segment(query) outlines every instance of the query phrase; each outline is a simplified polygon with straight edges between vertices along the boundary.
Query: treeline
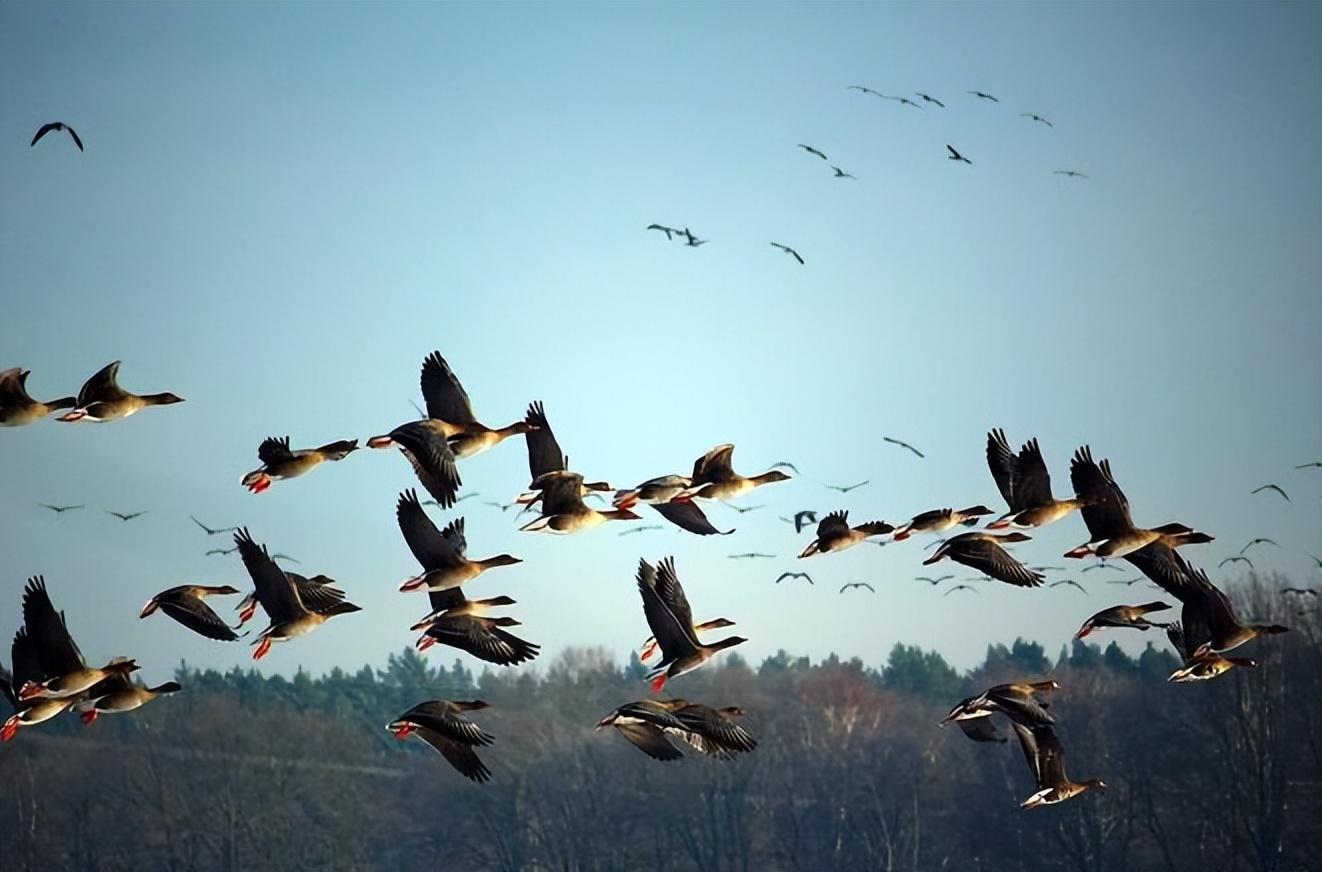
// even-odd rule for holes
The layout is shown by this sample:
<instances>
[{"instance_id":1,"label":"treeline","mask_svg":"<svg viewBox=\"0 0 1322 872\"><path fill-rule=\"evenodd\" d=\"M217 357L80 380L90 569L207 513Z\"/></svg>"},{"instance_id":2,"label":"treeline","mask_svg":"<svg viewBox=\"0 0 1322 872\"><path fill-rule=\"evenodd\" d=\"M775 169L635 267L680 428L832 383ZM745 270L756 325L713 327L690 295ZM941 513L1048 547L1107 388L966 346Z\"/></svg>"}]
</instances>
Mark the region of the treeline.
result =
<instances>
[{"instance_id":1,"label":"treeline","mask_svg":"<svg viewBox=\"0 0 1322 872\"><path fill-rule=\"evenodd\" d=\"M1322 869L1322 609L1316 597L1280 594L1280 580L1253 578L1232 593L1241 614L1287 622L1295 631L1251 645L1258 669L1238 669L1212 682L1176 685L1165 680L1179 663L1155 632L1140 657L1077 642L1054 658L1032 641L990 646L984 664L962 676L936 653L898 644L880 669L832 657L816 665L782 652L753 668L736 655L673 683L674 693L717 706L739 704L760 746L727 764L695 757L666 765L649 760L612 731L594 733L595 722L620 703L647 695L637 657L623 667L604 650L569 650L545 668L473 673L458 662L446 668L407 649L381 669L266 678L252 672L178 671L186 692L84 729L72 716L24 731L0 751L0 864L6 870L378 869L951 870L1163 870L1184 872ZM1018 744L976 744L937 721L952 704L992 683L1046 674L1062 683L1052 706L1073 778L1103 777L1110 789L1027 813L1017 806L1034 789ZM469 784L421 742L397 743L382 726L417 701L433 698L485 699L494 706L473 716L497 741L480 753L494 774L489 785Z\"/></svg>"}]
</instances>

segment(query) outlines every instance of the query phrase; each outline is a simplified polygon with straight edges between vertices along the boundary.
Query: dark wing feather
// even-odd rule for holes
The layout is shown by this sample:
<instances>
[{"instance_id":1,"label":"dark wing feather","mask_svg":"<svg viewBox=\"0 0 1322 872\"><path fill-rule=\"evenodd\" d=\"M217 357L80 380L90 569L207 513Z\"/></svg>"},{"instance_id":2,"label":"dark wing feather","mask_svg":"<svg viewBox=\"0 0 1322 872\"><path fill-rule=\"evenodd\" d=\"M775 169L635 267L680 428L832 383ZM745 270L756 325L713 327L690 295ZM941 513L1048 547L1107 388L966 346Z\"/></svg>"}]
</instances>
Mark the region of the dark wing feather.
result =
<instances>
[{"instance_id":1,"label":"dark wing feather","mask_svg":"<svg viewBox=\"0 0 1322 872\"><path fill-rule=\"evenodd\" d=\"M965 534L950 540L947 544L950 558L962 564L981 571L995 579L1023 587L1035 587L1041 585L1044 578L1042 574L1031 570L1014 558L997 543L980 538L964 538Z\"/></svg>"},{"instance_id":2,"label":"dark wing feather","mask_svg":"<svg viewBox=\"0 0 1322 872\"><path fill-rule=\"evenodd\" d=\"M446 542L455 552L461 558L465 557L467 546L465 535L465 520L461 517L452 521L442 532L442 536Z\"/></svg>"},{"instance_id":3,"label":"dark wing feather","mask_svg":"<svg viewBox=\"0 0 1322 872\"><path fill-rule=\"evenodd\" d=\"M195 597L190 596L177 599L169 599L158 602L162 612L187 628L205 637L222 641L232 641L238 638L234 631L203 601Z\"/></svg>"},{"instance_id":4,"label":"dark wing feather","mask_svg":"<svg viewBox=\"0 0 1322 872\"><path fill-rule=\"evenodd\" d=\"M1015 512L1023 508L1017 499L1015 491L1015 483L1018 459L1010 448L1003 431L999 428L991 430L988 434L986 454L989 467L998 488L1010 509Z\"/></svg>"},{"instance_id":5,"label":"dark wing feather","mask_svg":"<svg viewBox=\"0 0 1322 872\"><path fill-rule=\"evenodd\" d=\"M465 716L454 704L444 700L432 700L416 705L398 719L434 730L452 740L471 745L479 746L491 744L493 738Z\"/></svg>"},{"instance_id":6,"label":"dark wing feather","mask_svg":"<svg viewBox=\"0 0 1322 872\"><path fill-rule=\"evenodd\" d=\"M660 761L668 761L680 759L685 755L672 744L662 729L650 723L616 723L615 727L627 740L650 757Z\"/></svg>"},{"instance_id":7,"label":"dark wing feather","mask_svg":"<svg viewBox=\"0 0 1322 872\"><path fill-rule=\"evenodd\" d=\"M63 614L56 611L49 597L43 577L39 576L29 579L23 598L24 627L38 649L43 672L49 677L67 674L86 667L85 660L68 631Z\"/></svg>"},{"instance_id":8,"label":"dark wing feather","mask_svg":"<svg viewBox=\"0 0 1322 872\"><path fill-rule=\"evenodd\" d=\"M289 436L279 438L270 436L259 445L258 454L259 460L268 465L289 459L293 456L290 447Z\"/></svg>"},{"instance_id":9,"label":"dark wing feather","mask_svg":"<svg viewBox=\"0 0 1322 872\"><path fill-rule=\"evenodd\" d=\"M95 401L104 401L118 399L124 396L125 392L117 385L117 373L121 362L117 360L107 365L87 380L80 390L76 401L79 408L84 407Z\"/></svg>"},{"instance_id":10,"label":"dark wing feather","mask_svg":"<svg viewBox=\"0 0 1322 872\"><path fill-rule=\"evenodd\" d=\"M24 386L28 373L19 367L14 367L0 373L0 405L6 404L27 405L32 401Z\"/></svg>"},{"instance_id":11,"label":"dark wing feather","mask_svg":"<svg viewBox=\"0 0 1322 872\"><path fill-rule=\"evenodd\" d=\"M1065 772L1065 760L1063 748L1052 728L1048 726L1038 726L1033 728L1033 736L1038 749L1039 769L1041 773L1040 787L1052 787L1067 784L1069 780Z\"/></svg>"},{"instance_id":12,"label":"dark wing feather","mask_svg":"<svg viewBox=\"0 0 1322 872\"><path fill-rule=\"evenodd\" d=\"M479 758L471 746L454 741L439 733L426 727L415 727L416 735L441 754L444 759L463 776L477 783L484 783L490 780L491 774Z\"/></svg>"},{"instance_id":13,"label":"dark wing feather","mask_svg":"<svg viewBox=\"0 0 1322 872\"><path fill-rule=\"evenodd\" d=\"M34 136L30 143L30 147L33 146L44 137L47 133L56 128L56 124L52 123L48 123L41 126Z\"/></svg>"},{"instance_id":14,"label":"dark wing feather","mask_svg":"<svg viewBox=\"0 0 1322 872\"><path fill-rule=\"evenodd\" d=\"M1185 607L1182 611L1182 617L1193 611L1197 612L1196 620L1200 619L1207 627L1209 636L1223 637L1235 631L1240 626L1227 595L1211 582L1204 571L1200 570L1189 574L1189 583L1182 599ZM1185 621L1187 627L1193 617L1188 616Z\"/></svg>"},{"instance_id":15,"label":"dark wing feather","mask_svg":"<svg viewBox=\"0 0 1322 872\"><path fill-rule=\"evenodd\" d=\"M1171 547L1157 540L1123 557L1162 589L1184 601L1187 597L1190 586L1191 569L1185 560Z\"/></svg>"},{"instance_id":16,"label":"dark wing feather","mask_svg":"<svg viewBox=\"0 0 1322 872\"><path fill-rule=\"evenodd\" d=\"M17 692L29 681L38 683L55 676L46 673L43 667L41 651L37 642L29 633L26 627L22 627L15 634L11 648L12 672L6 681L0 681L0 688L16 710L19 706Z\"/></svg>"},{"instance_id":17,"label":"dark wing feather","mask_svg":"<svg viewBox=\"0 0 1322 872\"><path fill-rule=\"evenodd\" d=\"M530 405L525 417L525 423L537 428L525 434L531 478L532 481L549 472L568 470L568 464L545 415L543 404L537 400Z\"/></svg>"},{"instance_id":18,"label":"dark wing feather","mask_svg":"<svg viewBox=\"0 0 1322 872\"><path fill-rule=\"evenodd\" d=\"M414 490L410 489L399 494L396 513L398 526L411 552L425 571L457 566L460 561L452 541L439 531L424 511Z\"/></svg>"},{"instance_id":19,"label":"dark wing feather","mask_svg":"<svg viewBox=\"0 0 1322 872\"><path fill-rule=\"evenodd\" d=\"M698 504L690 500L682 502L673 502L653 505L654 509L667 520L684 530L699 535L729 535L733 530L721 531L713 526Z\"/></svg>"},{"instance_id":20,"label":"dark wing feather","mask_svg":"<svg viewBox=\"0 0 1322 872\"><path fill-rule=\"evenodd\" d=\"M312 612L323 613L340 604L345 598L344 592L333 585L321 583L298 574L286 571L285 575L293 584L299 600L305 609Z\"/></svg>"},{"instance_id":21,"label":"dark wing feather","mask_svg":"<svg viewBox=\"0 0 1322 872\"><path fill-rule=\"evenodd\" d=\"M1031 693L1025 694L1015 692L1005 686L998 686L987 691L985 696L997 708L1013 721L1033 728L1054 724L1054 720Z\"/></svg>"},{"instance_id":22,"label":"dark wing feather","mask_svg":"<svg viewBox=\"0 0 1322 872\"><path fill-rule=\"evenodd\" d=\"M733 444L723 444L712 449L695 462L691 478L693 486L704 484L731 481L735 476L732 465Z\"/></svg>"},{"instance_id":23,"label":"dark wing feather","mask_svg":"<svg viewBox=\"0 0 1322 872\"><path fill-rule=\"evenodd\" d=\"M645 618L663 654L662 660L659 666L667 665L675 660L696 653L697 648L691 623L686 626L680 621L666 604L640 567L637 584L643 603Z\"/></svg>"},{"instance_id":24,"label":"dark wing feather","mask_svg":"<svg viewBox=\"0 0 1322 872\"><path fill-rule=\"evenodd\" d=\"M458 489L462 483L458 471L454 454L446 440L424 421L409 423L396 428L390 435L400 447L412 466L420 482L442 508L448 508L454 505Z\"/></svg>"},{"instance_id":25,"label":"dark wing feather","mask_svg":"<svg viewBox=\"0 0 1322 872\"><path fill-rule=\"evenodd\" d=\"M1022 447L1019 454L1014 488L1016 497L1028 508L1049 505L1053 500L1049 472L1036 438L1032 438Z\"/></svg>"},{"instance_id":26,"label":"dark wing feather","mask_svg":"<svg viewBox=\"0 0 1322 872\"><path fill-rule=\"evenodd\" d=\"M1094 462L1089 446L1083 446L1075 451L1070 470L1071 485L1076 495L1089 501L1093 504L1083 506L1080 511L1092 540L1103 540L1133 529L1126 498L1123 493L1109 476L1109 463L1104 469Z\"/></svg>"},{"instance_id":27,"label":"dark wing feather","mask_svg":"<svg viewBox=\"0 0 1322 872\"><path fill-rule=\"evenodd\" d=\"M306 610L299 599L293 582L271 558L265 546L256 544L245 527L235 534L234 539L246 569L254 583L257 599L273 624L293 620L305 614Z\"/></svg>"},{"instance_id":28,"label":"dark wing feather","mask_svg":"<svg viewBox=\"0 0 1322 872\"><path fill-rule=\"evenodd\" d=\"M424 361L420 378L420 384L428 417L458 425L464 425L476 423L469 398L457 377L439 352L433 351Z\"/></svg>"},{"instance_id":29,"label":"dark wing feather","mask_svg":"<svg viewBox=\"0 0 1322 872\"><path fill-rule=\"evenodd\" d=\"M688 728L694 732L730 751L750 752L756 748L757 742L741 725L723 714L707 706L699 704L690 704L675 712L675 717Z\"/></svg>"},{"instance_id":30,"label":"dark wing feather","mask_svg":"<svg viewBox=\"0 0 1322 872\"><path fill-rule=\"evenodd\" d=\"M992 717L986 717L968 718L955 721L966 736L975 741L982 742L996 742L1003 743L1007 741L1006 736L997 729Z\"/></svg>"},{"instance_id":31,"label":"dark wing feather","mask_svg":"<svg viewBox=\"0 0 1322 872\"><path fill-rule=\"evenodd\" d=\"M673 558L667 557L660 562L653 588L666 606L682 626L690 628L690 637L694 643L698 643L696 636L691 630L694 624L691 607L676 573Z\"/></svg>"},{"instance_id":32,"label":"dark wing feather","mask_svg":"<svg viewBox=\"0 0 1322 872\"><path fill-rule=\"evenodd\" d=\"M1018 738L1030 772L1034 779L1035 784L1039 789L1044 787L1038 747L1034 731L1012 720L1011 725Z\"/></svg>"},{"instance_id":33,"label":"dark wing feather","mask_svg":"<svg viewBox=\"0 0 1322 872\"><path fill-rule=\"evenodd\" d=\"M65 129L71 137L80 151L84 151L84 147L80 138L76 132L72 127L65 125Z\"/></svg>"},{"instance_id":34,"label":"dark wing feather","mask_svg":"<svg viewBox=\"0 0 1322 872\"><path fill-rule=\"evenodd\" d=\"M849 512L841 510L829 514L817 525L817 537L819 541L832 539L847 535L850 531L847 519Z\"/></svg>"},{"instance_id":35,"label":"dark wing feather","mask_svg":"<svg viewBox=\"0 0 1322 872\"><path fill-rule=\"evenodd\" d=\"M499 628L487 626L481 619L471 616L460 616L439 619L426 633L441 643L460 649L482 660L500 665L513 665L534 659L539 654L539 646L525 641Z\"/></svg>"}]
</instances>

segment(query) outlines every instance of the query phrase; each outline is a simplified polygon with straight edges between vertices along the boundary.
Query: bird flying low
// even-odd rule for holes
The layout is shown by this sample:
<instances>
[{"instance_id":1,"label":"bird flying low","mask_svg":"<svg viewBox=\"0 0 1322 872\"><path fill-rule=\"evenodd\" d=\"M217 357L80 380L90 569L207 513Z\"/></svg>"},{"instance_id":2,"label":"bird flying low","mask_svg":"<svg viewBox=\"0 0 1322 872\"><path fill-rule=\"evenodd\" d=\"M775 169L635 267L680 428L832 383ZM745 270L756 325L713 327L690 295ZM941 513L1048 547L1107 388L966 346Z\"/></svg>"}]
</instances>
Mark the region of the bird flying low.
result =
<instances>
[{"instance_id":1,"label":"bird flying low","mask_svg":"<svg viewBox=\"0 0 1322 872\"><path fill-rule=\"evenodd\" d=\"M717 760L730 760L735 754L750 752L756 748L757 742L737 721L744 713L737 706L716 709L682 699L662 700L647 699L624 704L597 723L597 731L612 727L636 747L652 759L664 762L681 759L684 755L671 740L678 739L699 753Z\"/></svg>"},{"instance_id":2,"label":"bird flying low","mask_svg":"<svg viewBox=\"0 0 1322 872\"><path fill-rule=\"evenodd\" d=\"M491 744L494 739L467 717L466 713L488 708L489 704L483 701L467 701L431 700L416 705L387 724L386 728L400 741L404 741L411 735L415 735L436 750L457 771L473 782L484 783L490 780L491 774L473 749Z\"/></svg>"},{"instance_id":3,"label":"bird flying low","mask_svg":"<svg viewBox=\"0 0 1322 872\"><path fill-rule=\"evenodd\" d=\"M140 619L145 618L159 610L188 629L205 637L221 641L234 641L239 637L204 601L208 596L238 594L239 590L231 586L182 585L157 593L141 610Z\"/></svg>"},{"instance_id":4,"label":"bird flying low","mask_svg":"<svg viewBox=\"0 0 1322 872\"><path fill-rule=\"evenodd\" d=\"M1073 637L1080 640L1095 630L1108 627L1119 628L1130 627L1145 631L1151 627L1166 627L1168 624L1149 622L1145 616L1151 612L1168 610L1172 607L1165 602L1156 601L1139 605L1118 605L1098 612L1086 620Z\"/></svg>"},{"instance_id":5,"label":"bird flying low","mask_svg":"<svg viewBox=\"0 0 1322 872\"><path fill-rule=\"evenodd\" d=\"M978 531L958 535L945 542L933 556L924 561L924 565L930 565L944 558L948 558L982 572L995 579L1020 587L1036 587L1042 584L1044 577L1041 573L1033 572L1013 557L1003 548L1002 543L1026 541L1031 538L1019 533L1000 535Z\"/></svg>"},{"instance_id":6,"label":"bird flying low","mask_svg":"<svg viewBox=\"0 0 1322 872\"><path fill-rule=\"evenodd\" d=\"M652 693L659 693L667 681L697 669L719 652L747 641L744 637L731 636L708 645L699 640L694 629L690 608L677 576L672 558L666 558L655 568L641 559L636 577L646 619L663 657L649 675Z\"/></svg>"}]
</instances>

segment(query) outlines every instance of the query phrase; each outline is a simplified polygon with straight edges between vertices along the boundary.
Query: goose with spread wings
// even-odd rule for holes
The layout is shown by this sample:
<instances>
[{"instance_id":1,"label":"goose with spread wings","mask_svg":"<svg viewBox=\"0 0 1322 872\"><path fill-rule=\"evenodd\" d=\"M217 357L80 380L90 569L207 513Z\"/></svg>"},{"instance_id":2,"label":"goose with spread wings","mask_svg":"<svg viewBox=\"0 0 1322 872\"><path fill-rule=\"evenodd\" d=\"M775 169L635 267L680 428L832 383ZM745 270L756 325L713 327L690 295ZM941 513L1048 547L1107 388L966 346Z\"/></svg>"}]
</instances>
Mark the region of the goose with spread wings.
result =
<instances>
[{"instance_id":1,"label":"goose with spread wings","mask_svg":"<svg viewBox=\"0 0 1322 872\"><path fill-rule=\"evenodd\" d=\"M158 610L190 630L207 638L223 641L235 641L239 636L205 602L206 597L236 594L240 591L232 586L180 585L163 591L155 595L141 610L140 619L148 617Z\"/></svg>"},{"instance_id":2,"label":"goose with spread wings","mask_svg":"<svg viewBox=\"0 0 1322 872\"><path fill-rule=\"evenodd\" d=\"M708 645L701 642L694 631L691 613L675 570L673 559L667 558L656 568L641 559L636 577L637 586L642 599L645 617L663 657L650 674L652 693L659 693L669 679L678 677L700 667L719 652L747 641L744 637L731 636Z\"/></svg>"},{"instance_id":3,"label":"goose with spread wings","mask_svg":"<svg viewBox=\"0 0 1322 872\"><path fill-rule=\"evenodd\" d=\"M923 561L923 565L930 565L946 558L980 571L993 578L1019 587L1037 587L1043 583L1044 575L1029 569L1005 550L1003 543L1027 541L1030 537L1016 532L1003 535L977 531L958 535L948 540L929 558Z\"/></svg>"},{"instance_id":4,"label":"goose with spread wings","mask_svg":"<svg viewBox=\"0 0 1322 872\"><path fill-rule=\"evenodd\" d=\"M630 742L654 760L667 761L679 759L684 755L670 738L678 739L703 755L727 761L735 754L750 752L756 748L757 742L736 720L745 714L740 708L732 706L719 709L681 699L661 700L648 699L624 704L597 723L597 730L613 727Z\"/></svg>"},{"instance_id":5,"label":"goose with spread wings","mask_svg":"<svg viewBox=\"0 0 1322 872\"><path fill-rule=\"evenodd\" d=\"M267 437L259 446L257 454L263 466L244 475L240 483L256 495L269 488L275 479L288 479L303 475L322 463L342 460L358 448L358 440L340 440L315 448L291 450L289 437Z\"/></svg>"},{"instance_id":6,"label":"goose with spread wings","mask_svg":"<svg viewBox=\"0 0 1322 872\"><path fill-rule=\"evenodd\" d=\"M483 701L452 701L439 699L419 703L390 722L386 727L400 742L414 734L436 750L457 771L468 779L478 783L490 781L491 773L475 752L475 748L491 745L493 738L470 719L466 713L486 709L490 705Z\"/></svg>"},{"instance_id":7,"label":"goose with spread wings","mask_svg":"<svg viewBox=\"0 0 1322 872\"><path fill-rule=\"evenodd\" d=\"M690 500L675 500L692 485L692 479L686 476L671 474L650 479L631 489L617 491L612 502L615 508L631 509L640 502L651 505L662 517L684 530L700 535L729 535L733 530L721 531L714 527L700 507ZM747 511L732 505L736 510Z\"/></svg>"},{"instance_id":8,"label":"goose with spread wings","mask_svg":"<svg viewBox=\"0 0 1322 872\"><path fill-rule=\"evenodd\" d=\"M996 713L1003 714L1011 720L1028 726L1049 725L1056 723L1047 711L1049 704L1041 695L1059 689L1058 682L1049 679L1040 681L1022 681L996 685L975 696L966 698L951 709L939 724L943 727L946 723L984 718Z\"/></svg>"},{"instance_id":9,"label":"goose with spread wings","mask_svg":"<svg viewBox=\"0 0 1322 872\"><path fill-rule=\"evenodd\" d=\"M946 508L931 510L918 514L895 530L893 540L902 541L917 533L943 533L957 525L972 526L977 525L979 517L991 514L993 510L981 505L956 510Z\"/></svg>"},{"instance_id":10,"label":"goose with spread wings","mask_svg":"<svg viewBox=\"0 0 1322 872\"><path fill-rule=\"evenodd\" d=\"M87 380L80 390L72 410L56 420L66 422L86 421L107 422L126 418L145 408L184 402L183 398L169 392L140 395L125 391L116 381L121 362L117 360L107 365Z\"/></svg>"},{"instance_id":11,"label":"goose with spread wings","mask_svg":"<svg viewBox=\"0 0 1322 872\"><path fill-rule=\"evenodd\" d=\"M28 425L58 410L73 408L77 400L73 397L65 397L44 402L35 401L26 391L26 381L31 372L18 367L0 371L0 426L11 427Z\"/></svg>"},{"instance_id":12,"label":"goose with spread wings","mask_svg":"<svg viewBox=\"0 0 1322 872\"><path fill-rule=\"evenodd\" d=\"M1054 522L1083 507L1087 500L1079 497L1062 500L1055 499L1052 493L1050 475L1036 438L1031 439L1023 445L1017 455L1012 452L1003 430L993 429L987 436L986 457L993 479L1009 507L1010 511L987 527L988 529L1040 527Z\"/></svg>"},{"instance_id":13,"label":"goose with spread wings","mask_svg":"<svg viewBox=\"0 0 1322 872\"><path fill-rule=\"evenodd\" d=\"M80 152L84 152L84 147L80 138L74 129L66 123L57 121L44 124L38 129L30 143L30 147L34 146L50 132L67 132Z\"/></svg>"},{"instance_id":14,"label":"goose with spread wings","mask_svg":"<svg viewBox=\"0 0 1322 872\"><path fill-rule=\"evenodd\" d=\"M1134 628L1144 631L1152 627L1167 627L1168 624L1149 621L1145 616L1153 612L1168 610L1172 606L1160 601L1156 601L1139 605L1119 605L1102 610L1087 619L1073 637L1080 640L1099 628Z\"/></svg>"},{"instance_id":15,"label":"goose with spread wings","mask_svg":"<svg viewBox=\"0 0 1322 872\"><path fill-rule=\"evenodd\" d=\"M873 521L851 527L848 522L848 511L840 510L829 514L819 522L815 539L799 554L799 558L805 558L819 553L838 552L854 546L871 537L892 532L894 528L883 521Z\"/></svg>"},{"instance_id":16,"label":"goose with spread wings","mask_svg":"<svg viewBox=\"0 0 1322 872\"><path fill-rule=\"evenodd\" d=\"M654 586L665 605L681 624L693 630L692 636L696 639L698 633L734 626L735 622L724 617L712 619L699 623L694 623L691 608L684 591L675 574L673 559L669 558L662 561L658 571L666 576L661 583L654 583ZM640 660L645 662L657 652L660 646L654 634L644 642L640 651Z\"/></svg>"},{"instance_id":17,"label":"goose with spread wings","mask_svg":"<svg viewBox=\"0 0 1322 872\"><path fill-rule=\"evenodd\" d=\"M950 160L963 162L972 166L972 161L964 156L950 144L946 144L949 153L948 158Z\"/></svg>"},{"instance_id":18,"label":"goose with spread wings","mask_svg":"<svg viewBox=\"0 0 1322 872\"><path fill-rule=\"evenodd\" d=\"M804 265L805 262L801 255L794 249L786 245L775 242L771 242L770 245L790 255L796 259L800 265ZM837 171L837 175L846 175L840 173Z\"/></svg>"},{"instance_id":19,"label":"goose with spread wings","mask_svg":"<svg viewBox=\"0 0 1322 872\"><path fill-rule=\"evenodd\" d=\"M773 469L758 475L748 477L735 473L732 466L732 456L735 446L727 443L715 447L696 460L690 478L692 485L672 500L682 501L695 498L729 501L763 485L790 480L791 476L777 469Z\"/></svg>"},{"instance_id":20,"label":"goose with spread wings","mask_svg":"<svg viewBox=\"0 0 1322 872\"><path fill-rule=\"evenodd\" d=\"M466 556L465 520L461 517L451 521L439 539L432 538L429 531L435 529L425 514L413 489L400 493L397 504L397 521L406 538L427 539L428 559L423 572L406 580L400 587L401 591L427 590L437 592L457 587L493 568L518 564L522 560L506 553L479 560L471 560Z\"/></svg>"},{"instance_id":21,"label":"goose with spread wings","mask_svg":"<svg viewBox=\"0 0 1322 872\"><path fill-rule=\"evenodd\" d=\"M1036 791L1020 805L1024 808L1034 808L1063 802L1089 790L1106 790L1106 785L1101 779L1088 779L1082 782L1072 782L1065 773L1064 751L1052 727L1047 725L1030 727L1012 721L1012 725L1018 737L1030 771L1034 776Z\"/></svg>"},{"instance_id":22,"label":"goose with spread wings","mask_svg":"<svg viewBox=\"0 0 1322 872\"><path fill-rule=\"evenodd\" d=\"M557 440L545 412L543 404L539 401L533 401L524 416L529 429L525 436L530 474L530 484L527 492L519 495L515 500L516 504L530 506L541 500L542 482L555 480L551 473L569 472L569 460ZM593 493L605 493L614 489L607 481L582 482L580 496L585 497Z\"/></svg>"},{"instance_id":23,"label":"goose with spread wings","mask_svg":"<svg viewBox=\"0 0 1322 872\"><path fill-rule=\"evenodd\" d=\"M22 600L23 626L36 647L42 668L40 678L28 678L18 689L17 700L26 702L37 699L59 699L72 700L102 681L114 675L131 673L139 668L132 659L116 658L99 668L89 667L67 629L63 614L55 610L43 578L37 575L27 581Z\"/></svg>"}]
</instances>

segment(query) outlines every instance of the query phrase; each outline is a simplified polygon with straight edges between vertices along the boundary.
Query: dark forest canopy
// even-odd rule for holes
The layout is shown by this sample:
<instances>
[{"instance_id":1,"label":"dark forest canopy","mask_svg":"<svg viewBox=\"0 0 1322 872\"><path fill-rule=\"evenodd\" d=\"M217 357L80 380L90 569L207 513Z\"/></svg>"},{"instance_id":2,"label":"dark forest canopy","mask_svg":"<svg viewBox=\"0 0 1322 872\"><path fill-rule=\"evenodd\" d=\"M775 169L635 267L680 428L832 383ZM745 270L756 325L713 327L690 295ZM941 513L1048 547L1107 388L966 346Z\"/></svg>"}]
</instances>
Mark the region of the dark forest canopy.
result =
<instances>
[{"instance_id":1,"label":"dark forest canopy","mask_svg":"<svg viewBox=\"0 0 1322 872\"><path fill-rule=\"evenodd\" d=\"M612 731L593 732L596 721L621 703L647 695L638 658L624 665L601 649L569 649L545 668L473 672L457 661L447 667L407 649L381 669L265 677L254 672L177 670L185 692L130 715L106 717L86 729L70 716L27 730L0 750L0 836L6 869L325 869L410 868L747 870L752 869L1219 870L1313 870L1322 851L1322 755L1317 730L1322 718L1322 607L1281 596L1278 584L1255 580L1234 592L1247 613L1288 618L1295 631L1251 646L1258 669L1238 669L1215 681L1181 685L1166 682L1179 662L1156 631L1136 659L1102 635L1099 647L1078 642L1054 655L1030 640L989 646L984 663L962 676L936 652L898 644L879 668L832 656L816 664L783 650L754 667L732 652L716 667L676 680L675 693L716 706L739 704L758 750L727 763L694 757L670 764L650 761ZM950 704L995 682L1050 675L1062 684L1051 706L1075 777L1102 776L1111 789L1057 807L1022 811L1033 784L1016 743L971 743L956 729L936 726ZM475 718L496 740L482 755L494 776L486 785L469 784L420 742L396 743L384 723L422 699L437 698L488 700Z\"/></svg>"}]
</instances>

